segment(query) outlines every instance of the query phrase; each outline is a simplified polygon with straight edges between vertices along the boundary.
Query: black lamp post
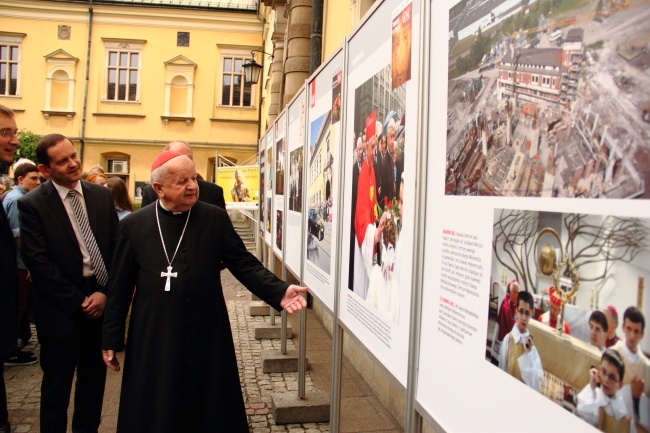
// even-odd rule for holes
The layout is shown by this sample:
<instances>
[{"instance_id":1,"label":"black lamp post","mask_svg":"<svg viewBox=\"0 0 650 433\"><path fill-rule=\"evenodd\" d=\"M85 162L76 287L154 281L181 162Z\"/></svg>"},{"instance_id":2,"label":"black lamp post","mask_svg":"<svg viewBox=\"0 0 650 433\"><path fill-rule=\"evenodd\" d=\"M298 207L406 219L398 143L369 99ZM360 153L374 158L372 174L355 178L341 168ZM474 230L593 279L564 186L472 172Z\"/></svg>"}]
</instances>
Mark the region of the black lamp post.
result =
<instances>
[{"instance_id":1,"label":"black lamp post","mask_svg":"<svg viewBox=\"0 0 650 433\"><path fill-rule=\"evenodd\" d=\"M251 53L252 58L249 60L242 66L244 74L244 79L246 84L256 84L259 80L259 78L263 68L263 66L259 64L255 61L254 54L256 52L260 52L269 56L269 60L273 60L273 55L260 50L252 50Z\"/></svg>"}]
</instances>

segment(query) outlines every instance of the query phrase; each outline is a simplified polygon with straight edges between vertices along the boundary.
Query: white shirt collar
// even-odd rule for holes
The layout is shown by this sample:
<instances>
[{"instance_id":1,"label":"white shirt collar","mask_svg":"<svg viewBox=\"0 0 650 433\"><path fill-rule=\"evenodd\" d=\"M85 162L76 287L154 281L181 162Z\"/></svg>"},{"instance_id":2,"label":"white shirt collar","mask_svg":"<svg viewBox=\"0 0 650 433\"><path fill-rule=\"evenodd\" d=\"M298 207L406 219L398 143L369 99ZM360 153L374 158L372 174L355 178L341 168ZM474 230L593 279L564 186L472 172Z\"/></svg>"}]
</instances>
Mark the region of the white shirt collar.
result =
<instances>
[{"instance_id":1,"label":"white shirt collar","mask_svg":"<svg viewBox=\"0 0 650 433\"><path fill-rule=\"evenodd\" d=\"M637 345L637 352L635 353L630 350L624 340L621 340L623 351L625 356L629 362L634 364L638 362L639 360L639 349Z\"/></svg>"},{"instance_id":2,"label":"white shirt collar","mask_svg":"<svg viewBox=\"0 0 650 433\"><path fill-rule=\"evenodd\" d=\"M60 185L53 181L52 182L58 193L62 201L66 198L70 190L71 189ZM83 192L81 184L81 181L78 181L74 189L76 191L83 197Z\"/></svg>"},{"instance_id":3,"label":"white shirt collar","mask_svg":"<svg viewBox=\"0 0 650 433\"><path fill-rule=\"evenodd\" d=\"M175 211L171 211L165 207L165 206L161 200L159 198L157 201L164 210L173 214L174 215L179 215L183 213L184 212Z\"/></svg>"},{"instance_id":4,"label":"white shirt collar","mask_svg":"<svg viewBox=\"0 0 650 433\"><path fill-rule=\"evenodd\" d=\"M515 344L520 342L523 344L526 339L530 335L528 329L525 333L521 333L516 323L515 324L511 332L514 340Z\"/></svg>"},{"instance_id":5,"label":"white shirt collar","mask_svg":"<svg viewBox=\"0 0 650 433\"><path fill-rule=\"evenodd\" d=\"M623 399L617 394L613 397L609 397L605 395L601 388L597 393L596 404L600 407L604 407L607 414L614 417L617 421L628 414Z\"/></svg>"}]
</instances>

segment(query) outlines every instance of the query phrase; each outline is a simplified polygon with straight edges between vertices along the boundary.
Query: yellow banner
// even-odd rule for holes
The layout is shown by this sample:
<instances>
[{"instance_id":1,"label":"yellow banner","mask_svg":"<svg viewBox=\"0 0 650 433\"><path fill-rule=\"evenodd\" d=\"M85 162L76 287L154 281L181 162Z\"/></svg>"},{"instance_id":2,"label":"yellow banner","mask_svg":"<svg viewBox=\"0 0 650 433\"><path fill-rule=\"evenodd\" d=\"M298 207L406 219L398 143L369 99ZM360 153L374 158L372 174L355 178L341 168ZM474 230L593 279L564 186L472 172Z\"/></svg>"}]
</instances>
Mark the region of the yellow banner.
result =
<instances>
[{"instance_id":1,"label":"yellow banner","mask_svg":"<svg viewBox=\"0 0 650 433\"><path fill-rule=\"evenodd\" d=\"M260 183L258 166L233 166L231 167L217 167L216 172L216 183L223 188L226 203L240 203L244 202L259 203L259 187Z\"/></svg>"}]
</instances>

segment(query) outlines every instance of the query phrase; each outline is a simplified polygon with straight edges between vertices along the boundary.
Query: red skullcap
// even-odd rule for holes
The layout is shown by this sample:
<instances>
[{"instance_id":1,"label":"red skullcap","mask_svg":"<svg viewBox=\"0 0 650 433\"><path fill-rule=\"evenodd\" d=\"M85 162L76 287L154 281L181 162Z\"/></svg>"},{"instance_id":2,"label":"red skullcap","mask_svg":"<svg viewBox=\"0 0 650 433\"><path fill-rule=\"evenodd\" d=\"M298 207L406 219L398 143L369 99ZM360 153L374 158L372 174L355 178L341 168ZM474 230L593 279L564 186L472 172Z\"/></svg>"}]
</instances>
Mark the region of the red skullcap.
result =
<instances>
[{"instance_id":1,"label":"red skullcap","mask_svg":"<svg viewBox=\"0 0 650 433\"><path fill-rule=\"evenodd\" d=\"M561 297L558 291L555 287L552 286L549 290L549 299L551 303L557 306L561 306L562 304Z\"/></svg>"},{"instance_id":2,"label":"red skullcap","mask_svg":"<svg viewBox=\"0 0 650 433\"><path fill-rule=\"evenodd\" d=\"M153 162L151 167L151 171L153 171L163 165L163 164L176 157L184 155L183 153L176 151L169 150L159 153Z\"/></svg>"},{"instance_id":3,"label":"red skullcap","mask_svg":"<svg viewBox=\"0 0 650 433\"><path fill-rule=\"evenodd\" d=\"M509 292L513 284L519 284L517 279L513 279L507 283L507 289Z\"/></svg>"},{"instance_id":4,"label":"red skullcap","mask_svg":"<svg viewBox=\"0 0 650 433\"><path fill-rule=\"evenodd\" d=\"M608 309L610 311L616 323L617 322L618 324L618 315L617 311L615 307L611 305L609 305L605 308Z\"/></svg>"}]
</instances>

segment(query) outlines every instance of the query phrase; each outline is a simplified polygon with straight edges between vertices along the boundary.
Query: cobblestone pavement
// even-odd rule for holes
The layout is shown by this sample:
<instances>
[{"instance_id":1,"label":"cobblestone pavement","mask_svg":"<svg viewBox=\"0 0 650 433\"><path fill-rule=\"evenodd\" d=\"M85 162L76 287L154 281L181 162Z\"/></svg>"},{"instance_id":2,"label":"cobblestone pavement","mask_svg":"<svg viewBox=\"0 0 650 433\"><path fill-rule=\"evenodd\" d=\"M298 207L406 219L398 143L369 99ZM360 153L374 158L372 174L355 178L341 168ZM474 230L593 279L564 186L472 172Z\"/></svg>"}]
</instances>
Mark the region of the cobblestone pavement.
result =
<instances>
[{"instance_id":1,"label":"cobblestone pavement","mask_svg":"<svg viewBox=\"0 0 650 433\"><path fill-rule=\"evenodd\" d=\"M272 412L271 397L274 393L297 391L298 385L297 373L278 373L266 374L262 372L260 352L267 349L280 350L280 340L255 340L254 335L254 323L268 322L268 317L251 316L249 311L251 295L228 271L222 271L222 284L230 318L240 377L251 433L320 433L329 432L329 423L314 423L275 425ZM383 407L348 361L344 358L342 374L342 395L340 429L341 433L352 432L401 433L399 426ZM40 387L42 375L39 363L31 366L15 367L4 367L4 377L7 388L9 415L13 433L40 433L39 418ZM307 392L314 389L329 393L331 384L331 338L312 310L307 310L307 356L309 363L305 386ZM99 433L114 433L116 429L121 379L121 374L108 370L102 417ZM287 350L297 350L299 315L289 316L294 339L287 339ZM38 358L40 349L35 336L25 348L35 352ZM73 398L71 398L69 416L71 420Z\"/></svg>"},{"instance_id":2,"label":"cobblestone pavement","mask_svg":"<svg viewBox=\"0 0 650 433\"><path fill-rule=\"evenodd\" d=\"M227 301L241 381L251 433L274 433L278 432L299 433L320 433L329 431L329 423L314 423L279 425L274 424L271 405L271 395L276 392L297 391L298 386L297 373L280 373L266 374L262 372L260 354L263 349L280 350L280 340L255 340L254 335L253 323L269 320L261 316L254 317L249 315L250 294L225 270L223 279L225 298L234 298ZM8 406L12 433L40 433L39 416L40 388L42 373L38 363L30 366L5 367L4 374L8 397ZM121 374L108 371L102 419L99 433L115 432L121 378ZM35 335L25 349L33 351L39 356L40 349ZM307 373L306 390L314 389L314 386ZM287 345L288 350L296 349L294 342L288 338Z\"/></svg>"}]
</instances>

